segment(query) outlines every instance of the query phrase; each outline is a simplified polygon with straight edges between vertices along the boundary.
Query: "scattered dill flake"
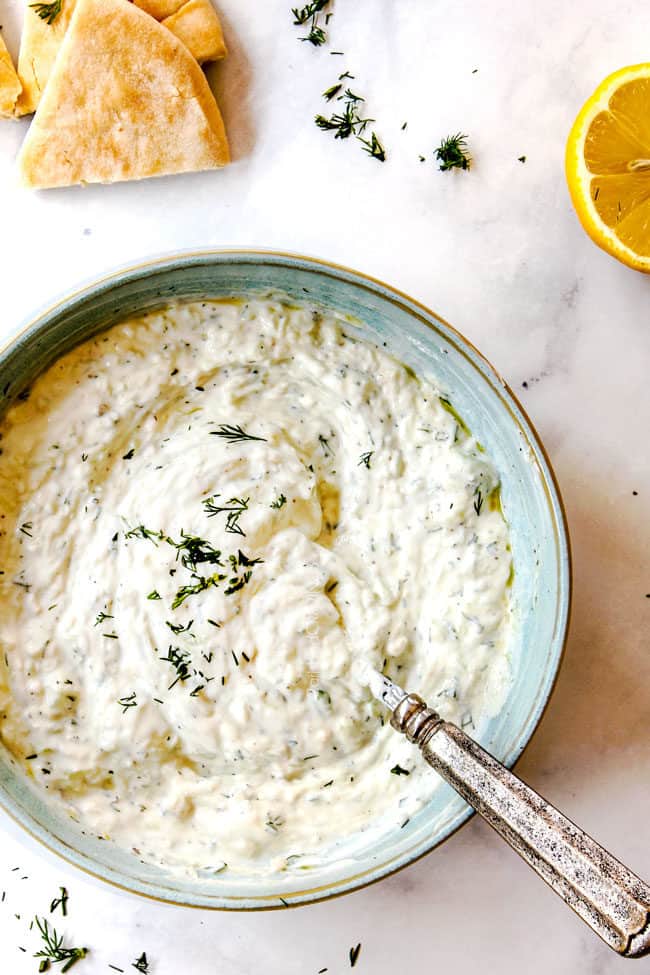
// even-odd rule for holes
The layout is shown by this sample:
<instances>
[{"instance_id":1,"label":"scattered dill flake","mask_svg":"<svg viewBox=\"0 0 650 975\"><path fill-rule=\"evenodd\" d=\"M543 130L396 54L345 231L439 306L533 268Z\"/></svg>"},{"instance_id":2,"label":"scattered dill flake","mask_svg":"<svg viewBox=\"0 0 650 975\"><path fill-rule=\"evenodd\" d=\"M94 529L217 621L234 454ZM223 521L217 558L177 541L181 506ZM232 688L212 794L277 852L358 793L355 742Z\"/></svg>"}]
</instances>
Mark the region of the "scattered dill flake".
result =
<instances>
[{"instance_id":1,"label":"scattered dill flake","mask_svg":"<svg viewBox=\"0 0 650 975\"><path fill-rule=\"evenodd\" d=\"M94 626L101 624L104 620L109 619L115 618L110 614L100 611L97 616L95 621Z\"/></svg>"},{"instance_id":2,"label":"scattered dill flake","mask_svg":"<svg viewBox=\"0 0 650 975\"><path fill-rule=\"evenodd\" d=\"M121 458L124 460L129 460L133 458L134 454L134 448L132 448Z\"/></svg>"},{"instance_id":3,"label":"scattered dill flake","mask_svg":"<svg viewBox=\"0 0 650 975\"><path fill-rule=\"evenodd\" d=\"M106 638L113 639L118 639L118 635L115 633L103 633L102 636Z\"/></svg>"},{"instance_id":4,"label":"scattered dill flake","mask_svg":"<svg viewBox=\"0 0 650 975\"><path fill-rule=\"evenodd\" d=\"M47 962L65 963L61 969L63 975L79 960L86 957L88 950L84 947L67 947L64 943L64 937L58 934L54 928L49 926L47 919L36 916L34 920L44 943L44 948L34 954L34 958L40 958Z\"/></svg>"},{"instance_id":5,"label":"scattered dill flake","mask_svg":"<svg viewBox=\"0 0 650 975\"><path fill-rule=\"evenodd\" d=\"M354 947L349 949L349 953L350 967L355 967L360 953L361 947L361 943L359 943Z\"/></svg>"},{"instance_id":6,"label":"scattered dill flake","mask_svg":"<svg viewBox=\"0 0 650 975\"><path fill-rule=\"evenodd\" d=\"M66 887L60 887L60 896L52 900L50 906L50 913L53 913L60 905L63 916L67 916L67 903L69 896Z\"/></svg>"},{"instance_id":7,"label":"scattered dill flake","mask_svg":"<svg viewBox=\"0 0 650 975\"><path fill-rule=\"evenodd\" d=\"M81 456L82 463L83 462L87 461L88 457L88 455L87 453L82 453Z\"/></svg>"},{"instance_id":8,"label":"scattered dill flake","mask_svg":"<svg viewBox=\"0 0 650 975\"><path fill-rule=\"evenodd\" d=\"M27 761L36 759L38 756L36 752L25 757L26 762Z\"/></svg>"},{"instance_id":9,"label":"scattered dill flake","mask_svg":"<svg viewBox=\"0 0 650 975\"><path fill-rule=\"evenodd\" d=\"M521 155L523 156L518 157L518 161L521 163L525 163L527 158L526 155Z\"/></svg>"},{"instance_id":10,"label":"scattered dill flake","mask_svg":"<svg viewBox=\"0 0 650 975\"><path fill-rule=\"evenodd\" d=\"M327 586L325 591L328 593L332 592L338 585L338 580L335 580Z\"/></svg>"},{"instance_id":11,"label":"scattered dill flake","mask_svg":"<svg viewBox=\"0 0 650 975\"><path fill-rule=\"evenodd\" d=\"M327 38L324 30L316 24L312 24L310 28L309 33L305 36L300 38L301 41L307 41L316 46L320 46L326 42Z\"/></svg>"},{"instance_id":12,"label":"scattered dill flake","mask_svg":"<svg viewBox=\"0 0 650 975\"><path fill-rule=\"evenodd\" d=\"M282 817L278 816L270 816L270 814L265 824L267 828L268 828L274 832L276 832L284 825L284 821Z\"/></svg>"},{"instance_id":13,"label":"scattered dill flake","mask_svg":"<svg viewBox=\"0 0 650 975\"><path fill-rule=\"evenodd\" d=\"M327 706L331 706L331 697L328 691L324 689L320 688L317 691L317 695L319 699L323 701Z\"/></svg>"},{"instance_id":14,"label":"scattered dill flake","mask_svg":"<svg viewBox=\"0 0 650 975\"><path fill-rule=\"evenodd\" d=\"M271 503L270 507L274 509L279 509L283 507L287 502L287 498L283 495L285 494L281 494L275 501Z\"/></svg>"},{"instance_id":15,"label":"scattered dill flake","mask_svg":"<svg viewBox=\"0 0 650 975\"><path fill-rule=\"evenodd\" d=\"M156 532L146 528L144 525L139 525L126 532L124 537L127 539L134 538L140 538L152 541L157 546L157 540L163 540L165 536L163 532L161 531Z\"/></svg>"},{"instance_id":16,"label":"scattered dill flake","mask_svg":"<svg viewBox=\"0 0 650 975\"><path fill-rule=\"evenodd\" d=\"M325 783L320 787L325 788L332 786L334 781L333 779Z\"/></svg>"},{"instance_id":17,"label":"scattered dill flake","mask_svg":"<svg viewBox=\"0 0 650 975\"><path fill-rule=\"evenodd\" d=\"M399 776L404 775L410 775L410 771L403 768L397 763L390 771L391 773Z\"/></svg>"},{"instance_id":18,"label":"scattered dill flake","mask_svg":"<svg viewBox=\"0 0 650 975\"><path fill-rule=\"evenodd\" d=\"M123 969L110 963L109 962L108 967L111 969L116 971L120 973L124 973Z\"/></svg>"},{"instance_id":19,"label":"scattered dill flake","mask_svg":"<svg viewBox=\"0 0 650 975\"><path fill-rule=\"evenodd\" d=\"M328 101L330 101L340 92L343 86L339 83L334 85L329 88L323 93L323 97Z\"/></svg>"},{"instance_id":20,"label":"scattered dill flake","mask_svg":"<svg viewBox=\"0 0 650 975\"><path fill-rule=\"evenodd\" d=\"M234 651L231 650L231 653L234 660L236 666L238 667L239 665L239 660L237 656Z\"/></svg>"},{"instance_id":21,"label":"scattered dill flake","mask_svg":"<svg viewBox=\"0 0 650 975\"><path fill-rule=\"evenodd\" d=\"M123 708L123 714L130 708L137 706L136 694L137 693L133 692L129 695L123 697L116 702Z\"/></svg>"},{"instance_id":22,"label":"scattered dill flake","mask_svg":"<svg viewBox=\"0 0 650 975\"><path fill-rule=\"evenodd\" d=\"M149 965L145 951L132 963L132 967L145 975L149 972Z\"/></svg>"},{"instance_id":23,"label":"scattered dill flake","mask_svg":"<svg viewBox=\"0 0 650 975\"><path fill-rule=\"evenodd\" d=\"M160 595L158 591L154 589L147 595L147 599L150 600L161 600L162 597Z\"/></svg>"},{"instance_id":24,"label":"scattered dill flake","mask_svg":"<svg viewBox=\"0 0 650 975\"><path fill-rule=\"evenodd\" d=\"M422 155L419 155L419 162L421 162L421 163L426 161L426 157Z\"/></svg>"},{"instance_id":25,"label":"scattered dill flake","mask_svg":"<svg viewBox=\"0 0 650 975\"><path fill-rule=\"evenodd\" d=\"M453 169L470 170L471 158L468 154L467 149L467 136L461 133L457 133L444 139L435 151L435 159L440 162L439 170L446 171Z\"/></svg>"},{"instance_id":26,"label":"scattered dill flake","mask_svg":"<svg viewBox=\"0 0 650 975\"><path fill-rule=\"evenodd\" d=\"M473 504L474 509L478 517L481 513L482 508L484 501L484 497L479 487L475 492Z\"/></svg>"},{"instance_id":27,"label":"scattered dill flake","mask_svg":"<svg viewBox=\"0 0 650 975\"><path fill-rule=\"evenodd\" d=\"M212 619L207 619L208 623L216 628L221 628L221 624L218 622ZM210 660L207 661L210 662Z\"/></svg>"},{"instance_id":28,"label":"scattered dill flake","mask_svg":"<svg viewBox=\"0 0 650 975\"><path fill-rule=\"evenodd\" d=\"M266 438L249 434L243 430L241 426L236 426L229 424L221 424L218 430L209 432L213 435L220 437L232 444L241 442L252 441L266 441Z\"/></svg>"},{"instance_id":29,"label":"scattered dill flake","mask_svg":"<svg viewBox=\"0 0 650 975\"><path fill-rule=\"evenodd\" d=\"M374 131L371 134L371 139L367 140L363 138L359 138L359 140L363 145L364 151L368 152L371 156L381 162L384 162L386 158L384 149Z\"/></svg>"},{"instance_id":30,"label":"scattered dill flake","mask_svg":"<svg viewBox=\"0 0 650 975\"><path fill-rule=\"evenodd\" d=\"M165 621L166 624L173 633L177 635L183 633L190 633L190 631L194 621L192 618L186 625L179 624L175 624L169 621Z\"/></svg>"},{"instance_id":31,"label":"scattered dill flake","mask_svg":"<svg viewBox=\"0 0 650 975\"><path fill-rule=\"evenodd\" d=\"M54 0L50 3L42 3L42 2L30 4L30 8L35 10L35 12L39 18L43 20L49 25L53 23L60 13L62 8L62 0Z\"/></svg>"},{"instance_id":32,"label":"scattered dill flake","mask_svg":"<svg viewBox=\"0 0 650 975\"><path fill-rule=\"evenodd\" d=\"M408 123L409 122L404 122L401 127L401 130L404 131L407 129Z\"/></svg>"},{"instance_id":33,"label":"scattered dill flake","mask_svg":"<svg viewBox=\"0 0 650 975\"><path fill-rule=\"evenodd\" d=\"M341 81L345 79L355 80L355 76L350 73L346 71L340 75L339 76L338 80Z\"/></svg>"},{"instance_id":34,"label":"scattered dill flake","mask_svg":"<svg viewBox=\"0 0 650 975\"><path fill-rule=\"evenodd\" d=\"M31 538L33 537L31 531L34 525L30 522L24 522L20 527L20 532Z\"/></svg>"},{"instance_id":35,"label":"scattered dill flake","mask_svg":"<svg viewBox=\"0 0 650 975\"><path fill-rule=\"evenodd\" d=\"M300 40L309 42L315 46L320 46L327 40L327 36L325 32L319 24L319 14L328 4L330 0L313 0L301 8L292 8L292 13L294 17L293 25L301 26L309 23L309 33L301 37ZM327 14L325 22L328 24L332 13Z\"/></svg>"},{"instance_id":36,"label":"scattered dill flake","mask_svg":"<svg viewBox=\"0 0 650 975\"><path fill-rule=\"evenodd\" d=\"M375 451L369 451L360 455L360 458L357 466L364 466L369 470L371 466L371 458L374 452Z\"/></svg>"}]
</instances>

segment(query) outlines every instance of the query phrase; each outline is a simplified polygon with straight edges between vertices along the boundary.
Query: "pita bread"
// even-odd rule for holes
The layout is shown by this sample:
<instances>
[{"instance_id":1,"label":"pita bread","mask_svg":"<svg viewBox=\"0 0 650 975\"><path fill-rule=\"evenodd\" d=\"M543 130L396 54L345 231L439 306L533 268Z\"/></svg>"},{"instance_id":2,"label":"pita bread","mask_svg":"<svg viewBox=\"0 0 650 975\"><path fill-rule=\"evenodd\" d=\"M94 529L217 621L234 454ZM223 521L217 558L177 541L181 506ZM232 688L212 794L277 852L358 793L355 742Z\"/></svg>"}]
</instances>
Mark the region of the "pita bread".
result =
<instances>
[{"instance_id":1,"label":"pita bread","mask_svg":"<svg viewBox=\"0 0 650 975\"><path fill-rule=\"evenodd\" d=\"M32 0L28 0L25 13L18 60L18 73L23 89L22 93L16 105L16 115L30 114L35 111L50 74L60 46L67 30L75 5L76 0L62 0L61 10L51 24L40 18L29 4Z\"/></svg>"},{"instance_id":2,"label":"pita bread","mask_svg":"<svg viewBox=\"0 0 650 975\"><path fill-rule=\"evenodd\" d=\"M175 13L183 4L184 0L134 0L137 6L141 8L156 20L161 21Z\"/></svg>"},{"instance_id":3,"label":"pita bread","mask_svg":"<svg viewBox=\"0 0 650 975\"><path fill-rule=\"evenodd\" d=\"M175 13L163 20L162 24L180 39L199 63L217 60L225 57L227 53L220 21L210 0L188 0Z\"/></svg>"},{"instance_id":4,"label":"pita bread","mask_svg":"<svg viewBox=\"0 0 650 975\"><path fill-rule=\"evenodd\" d=\"M0 116L9 117L13 115L16 102L21 92L21 84L15 70L9 53L1 35L0 36Z\"/></svg>"},{"instance_id":5,"label":"pita bread","mask_svg":"<svg viewBox=\"0 0 650 975\"><path fill-rule=\"evenodd\" d=\"M41 19L31 6L32 0L27 0L18 61L18 75L24 90L16 102L15 115L32 114L36 109L53 67L55 59L66 32L77 0L62 0L61 11L50 25ZM185 7L189 8L177 21L165 24L188 48L201 61L216 60L227 55L219 18L209 0L197 0L197 4L187 3L183 4L183 0L135 0L136 5L159 21L172 18Z\"/></svg>"},{"instance_id":6,"label":"pita bread","mask_svg":"<svg viewBox=\"0 0 650 975\"><path fill-rule=\"evenodd\" d=\"M184 45L162 26L128 0L77 0L76 7L49 81L18 158L22 184L36 189L86 183L109 182L215 168L229 162L228 146L220 112L203 73Z\"/></svg>"}]
</instances>

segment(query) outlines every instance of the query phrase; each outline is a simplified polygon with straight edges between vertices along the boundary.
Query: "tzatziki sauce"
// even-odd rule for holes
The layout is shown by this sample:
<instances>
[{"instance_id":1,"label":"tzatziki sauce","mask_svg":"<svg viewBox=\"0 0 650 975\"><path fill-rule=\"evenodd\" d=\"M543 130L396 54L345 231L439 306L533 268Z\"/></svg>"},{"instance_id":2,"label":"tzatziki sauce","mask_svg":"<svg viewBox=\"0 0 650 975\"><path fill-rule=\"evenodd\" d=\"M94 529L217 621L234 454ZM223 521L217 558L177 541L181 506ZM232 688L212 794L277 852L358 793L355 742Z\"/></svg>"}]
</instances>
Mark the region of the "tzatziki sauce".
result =
<instances>
[{"instance_id":1,"label":"tzatziki sauce","mask_svg":"<svg viewBox=\"0 0 650 975\"><path fill-rule=\"evenodd\" d=\"M512 567L508 530L499 501L499 477L489 457L432 379L422 380L338 315L275 295L175 304L119 324L76 347L49 367L6 412L0 426L0 586L0 738L35 784L85 829L171 871L206 877L223 870L259 874L299 868L345 856L404 824L429 800L439 781L411 745L389 727L387 711L373 699L363 675L369 665L426 698L440 713L473 734L501 707L509 686L510 583Z\"/></svg>"}]
</instances>

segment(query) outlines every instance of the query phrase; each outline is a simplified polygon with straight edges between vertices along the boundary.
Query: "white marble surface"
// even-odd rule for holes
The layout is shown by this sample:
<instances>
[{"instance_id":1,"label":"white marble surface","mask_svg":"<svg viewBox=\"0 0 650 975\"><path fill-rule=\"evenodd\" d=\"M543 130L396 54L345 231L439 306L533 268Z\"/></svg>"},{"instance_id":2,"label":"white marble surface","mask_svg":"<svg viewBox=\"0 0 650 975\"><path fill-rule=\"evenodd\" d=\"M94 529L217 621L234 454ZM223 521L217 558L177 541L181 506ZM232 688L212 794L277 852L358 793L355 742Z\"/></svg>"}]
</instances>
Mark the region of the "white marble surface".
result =
<instances>
[{"instance_id":1,"label":"white marble surface","mask_svg":"<svg viewBox=\"0 0 650 975\"><path fill-rule=\"evenodd\" d=\"M626 269L596 249L579 229L563 180L563 149L568 129L579 106L603 76L622 65L648 59L650 8L634 2L544 0L534 3L419 0L335 0L331 46L320 51L298 42L285 0L220 0L232 56L212 74L225 111L236 162L222 173L29 196L15 186L12 161L26 125L1 123L0 172L2 331L7 332L41 303L82 279L153 252L203 245L248 244L296 250L353 265L410 292L456 325L488 355L519 394L547 445L566 501L575 555L575 600L570 642L555 697L518 771L642 875L650 879L650 674L649 455L650 279ZM334 902L282 913L233 916L189 911L145 902L83 878L2 821L0 864L0 972L10 975L36 971L25 917L45 910L61 883L71 892L66 930L94 950L73 972L88 975L123 968L146 949L155 975L219 975L341 973L347 971L349 946L364 943L356 970L379 975L417 963L452 973L615 973L625 964L597 941L482 823L474 820L441 849L390 880ZM320 94L345 68L353 73L390 155L384 165L316 130L311 117L322 108ZM431 163L431 150L442 136L459 129L469 133L476 164L470 173L440 174ZM0 0L0 20L11 48L16 51L20 17L17 0Z\"/></svg>"}]
</instances>

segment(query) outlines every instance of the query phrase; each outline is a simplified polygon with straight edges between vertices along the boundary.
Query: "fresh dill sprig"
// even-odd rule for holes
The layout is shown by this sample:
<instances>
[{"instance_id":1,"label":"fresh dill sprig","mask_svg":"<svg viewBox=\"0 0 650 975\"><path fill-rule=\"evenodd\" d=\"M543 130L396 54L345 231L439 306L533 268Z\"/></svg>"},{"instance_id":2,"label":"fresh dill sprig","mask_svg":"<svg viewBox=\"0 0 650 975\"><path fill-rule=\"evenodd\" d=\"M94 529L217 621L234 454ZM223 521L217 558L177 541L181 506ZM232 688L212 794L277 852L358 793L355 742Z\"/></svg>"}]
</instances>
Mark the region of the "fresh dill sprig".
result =
<instances>
[{"instance_id":1,"label":"fresh dill sprig","mask_svg":"<svg viewBox=\"0 0 650 975\"><path fill-rule=\"evenodd\" d=\"M49 3L37 2L39 3L30 4L30 8L34 9L39 18L43 20L49 25L51 25L60 13L62 8L62 0L52 0L54 1Z\"/></svg>"},{"instance_id":2,"label":"fresh dill sprig","mask_svg":"<svg viewBox=\"0 0 650 975\"><path fill-rule=\"evenodd\" d=\"M190 535L181 530L181 542L176 542L170 538L166 538L167 542L175 548L183 566L193 572L197 571L198 565L205 564L222 565L221 556L221 551L214 548L210 542L197 536Z\"/></svg>"},{"instance_id":3,"label":"fresh dill sprig","mask_svg":"<svg viewBox=\"0 0 650 975\"><path fill-rule=\"evenodd\" d=\"M191 660L190 653L183 649L176 647L168 646L168 656L159 658L163 661L169 662L176 672L176 676L169 688L170 691L178 681L183 682L187 680L191 677L190 666Z\"/></svg>"},{"instance_id":4,"label":"fresh dill sprig","mask_svg":"<svg viewBox=\"0 0 650 975\"><path fill-rule=\"evenodd\" d=\"M312 22L308 35L301 37L300 40L309 42L315 46L320 46L326 42L327 36L324 30L316 23Z\"/></svg>"},{"instance_id":5,"label":"fresh dill sprig","mask_svg":"<svg viewBox=\"0 0 650 975\"><path fill-rule=\"evenodd\" d=\"M143 525L139 525L126 532L124 537L127 539L134 538L140 538L152 541L156 546L158 540L165 540L165 534L160 529L158 532L148 529Z\"/></svg>"},{"instance_id":6,"label":"fresh dill sprig","mask_svg":"<svg viewBox=\"0 0 650 975\"><path fill-rule=\"evenodd\" d=\"M365 136L366 127L375 120L363 117L360 113L360 106L366 99L347 88L340 94L342 86L341 81L345 78L354 78L348 71L339 76L338 83L323 91L323 97L328 101L334 99L343 102L343 111L333 113L329 118L321 114L315 115L315 123L322 131L333 131L335 139L346 139L353 135L362 144L363 149L372 157L384 163L386 157L385 150L376 133L372 132L368 140Z\"/></svg>"},{"instance_id":7,"label":"fresh dill sprig","mask_svg":"<svg viewBox=\"0 0 650 975\"><path fill-rule=\"evenodd\" d=\"M231 444L249 441L266 441L266 438L249 434L239 425L221 424L218 430L209 432L213 435L220 437L226 440Z\"/></svg>"},{"instance_id":8,"label":"fresh dill sprig","mask_svg":"<svg viewBox=\"0 0 650 975\"><path fill-rule=\"evenodd\" d=\"M144 975L146 975L149 971L149 965L145 951L132 963L132 967Z\"/></svg>"},{"instance_id":9,"label":"fresh dill sprig","mask_svg":"<svg viewBox=\"0 0 650 975\"><path fill-rule=\"evenodd\" d=\"M251 498L231 498L226 505L219 506L215 502L215 495L206 499L202 502L208 517L213 517L222 513L227 513L225 530L230 533L237 534L245 537L245 533L239 524L239 520L241 516L248 508L248 503Z\"/></svg>"},{"instance_id":10,"label":"fresh dill sprig","mask_svg":"<svg viewBox=\"0 0 650 975\"><path fill-rule=\"evenodd\" d=\"M360 455L359 461L357 466L364 466L369 470L371 466L371 459L375 451L368 451Z\"/></svg>"},{"instance_id":11,"label":"fresh dill sprig","mask_svg":"<svg viewBox=\"0 0 650 975\"><path fill-rule=\"evenodd\" d=\"M455 168L463 170L470 170L471 158L467 151L467 140L468 136L461 133L457 133L444 139L435 151L435 157L440 163L439 169L442 171L447 171Z\"/></svg>"},{"instance_id":12,"label":"fresh dill sprig","mask_svg":"<svg viewBox=\"0 0 650 975\"><path fill-rule=\"evenodd\" d=\"M287 503L287 499L284 494L280 494L276 500L271 503L270 507L277 510L283 507Z\"/></svg>"},{"instance_id":13,"label":"fresh dill sprig","mask_svg":"<svg viewBox=\"0 0 650 975\"><path fill-rule=\"evenodd\" d=\"M60 887L60 897L52 899L50 906L50 913L53 913L60 905L63 916L67 916L67 903L69 896L66 887Z\"/></svg>"},{"instance_id":14,"label":"fresh dill sprig","mask_svg":"<svg viewBox=\"0 0 650 975\"><path fill-rule=\"evenodd\" d=\"M137 706L136 693L137 692L133 692L129 695L123 697L116 702L123 708L123 714L130 708Z\"/></svg>"},{"instance_id":15,"label":"fresh dill sprig","mask_svg":"<svg viewBox=\"0 0 650 975\"><path fill-rule=\"evenodd\" d=\"M66 962L60 970L63 975L79 960L87 956L88 949L84 947L67 947L64 943L64 937L58 934L54 927L50 927L46 918L35 916L34 920L44 942L44 948L34 954L34 957L44 959L41 963L41 970L46 970L43 966L44 962Z\"/></svg>"},{"instance_id":16,"label":"fresh dill sprig","mask_svg":"<svg viewBox=\"0 0 650 975\"><path fill-rule=\"evenodd\" d=\"M170 607L174 610L178 608L189 597L204 591L212 587L218 587L221 582L227 577L223 574L217 573L207 577L202 576L192 573L192 577L196 582L192 584L187 584L180 587L177 591Z\"/></svg>"},{"instance_id":17,"label":"fresh dill sprig","mask_svg":"<svg viewBox=\"0 0 650 975\"><path fill-rule=\"evenodd\" d=\"M308 42L315 46L321 46L327 39L327 35L319 23L318 15L328 4L330 0L314 0L300 8L292 8L292 12L294 19L293 23L297 26L302 26L309 23L309 33L299 39ZM327 14L326 23L328 23L331 14Z\"/></svg>"},{"instance_id":18,"label":"fresh dill sprig","mask_svg":"<svg viewBox=\"0 0 650 975\"><path fill-rule=\"evenodd\" d=\"M309 21L313 16L323 10L330 0L313 0L301 8L292 8L291 12L294 16L294 25L299 26L303 25Z\"/></svg>"},{"instance_id":19,"label":"fresh dill sprig","mask_svg":"<svg viewBox=\"0 0 650 975\"><path fill-rule=\"evenodd\" d=\"M100 611L97 615L95 621L94 626L100 625L104 620L109 619L114 619L113 615Z\"/></svg>"},{"instance_id":20,"label":"fresh dill sprig","mask_svg":"<svg viewBox=\"0 0 650 975\"><path fill-rule=\"evenodd\" d=\"M385 151L374 130L371 134L371 138L369 141L359 136L359 140L363 145L363 149L371 155L371 157L376 159L381 162L384 162L386 158Z\"/></svg>"}]
</instances>

